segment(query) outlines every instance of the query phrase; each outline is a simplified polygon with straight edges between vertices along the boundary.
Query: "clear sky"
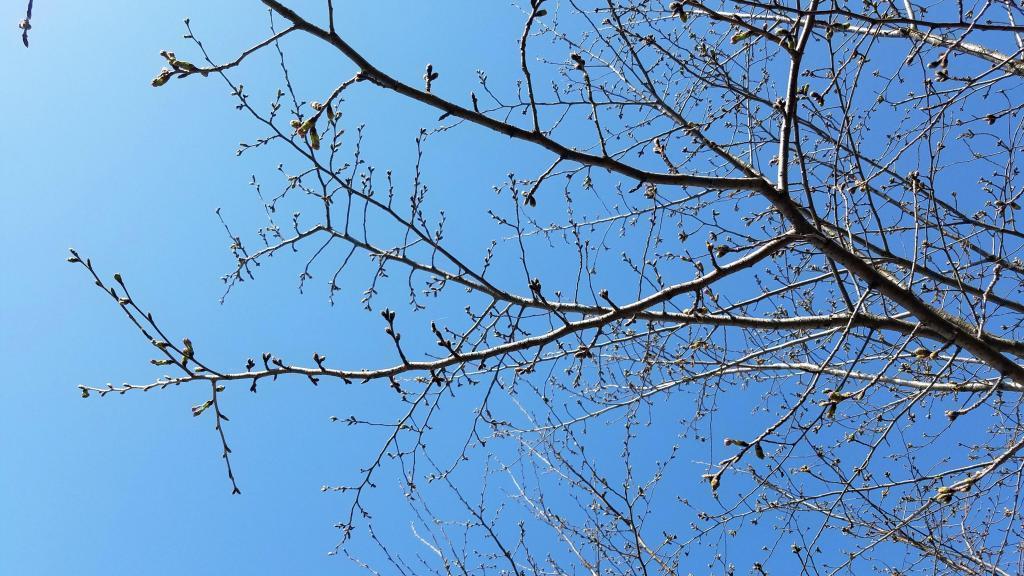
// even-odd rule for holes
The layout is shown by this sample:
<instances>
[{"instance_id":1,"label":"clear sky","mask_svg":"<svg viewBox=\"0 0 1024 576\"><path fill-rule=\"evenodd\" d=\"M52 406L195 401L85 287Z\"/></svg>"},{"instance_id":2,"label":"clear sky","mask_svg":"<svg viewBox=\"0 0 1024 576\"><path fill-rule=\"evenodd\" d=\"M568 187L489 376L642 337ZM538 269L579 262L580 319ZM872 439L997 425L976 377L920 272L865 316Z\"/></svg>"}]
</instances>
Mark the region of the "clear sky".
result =
<instances>
[{"instance_id":1,"label":"clear sky","mask_svg":"<svg viewBox=\"0 0 1024 576\"><path fill-rule=\"evenodd\" d=\"M288 259L218 305L224 287L219 279L233 264L216 208L245 235L258 227L261 206L248 184L250 173L271 173L279 158L234 156L240 139L257 134L251 120L237 111L219 79L176 83L155 91L149 82L164 63L158 52L163 48L198 59L182 36L187 15L216 58L226 59L265 36L268 14L258 2L36 1L30 50L23 47L15 24L23 17L24 3L12 0L0 6L0 64L4 69L0 90L0 195L1 199L0 357L5 368L0 397L5 412L0 427L0 574L299 574L348 572L353 565L325 554L339 541L334 525L345 511L338 497L319 493L321 483L340 483L369 453L328 417L349 415L361 392L299 382L264 386L258 395L235 393L225 412L233 418L229 432L243 495L231 497L211 419L190 416L190 407L206 399L207 389L171 389L156 394L82 400L75 385L150 381L161 373L148 365L152 350L80 269L64 262L69 245L92 257L105 276L120 271L146 306L173 329L221 358L243 360L268 348L280 356L306 359L313 349L382 366L394 360L382 340L358 338L362 330L380 331L378 315L359 312L357 285L344 294L346 303L329 309L321 281L301 296L296 288L301 261ZM429 58L441 69L446 82L474 85L476 68L506 68L520 25L518 11L503 2L481 11L478 2L465 1L439 16L430 3L347 2L339 25L345 36L398 74L417 79ZM379 94L350 115L369 124L365 145L380 163L407 172L415 155L414 139L420 126L430 126L437 114ZM429 169L440 175L459 164L461 175L444 181L457 187L471 181L485 192L505 176L497 142L490 165L465 166L439 146ZM291 43L297 84L312 95L308 78L330 66L324 85L354 71L339 59L301 63L305 41ZM250 85L279 82L273 59L264 57L236 77ZM423 25L442 18L460 34L438 34ZM320 8L321 2L294 2L298 9ZM453 148L474 135L453 136Z\"/></svg>"},{"instance_id":2,"label":"clear sky","mask_svg":"<svg viewBox=\"0 0 1024 576\"><path fill-rule=\"evenodd\" d=\"M216 208L237 233L252 239L265 214L249 179L255 174L273 190L276 165L289 159L278 152L234 154L239 142L263 135L216 78L176 80L156 91L149 82L164 64L160 49L199 61L184 33L184 16L218 61L228 60L267 35L267 11L256 1L216 0L74 2L42 0L36 3L30 49L23 48L15 23L23 16L23 1L9 0L0 7L0 58L0 123L0 361L2 365L0 433L0 575L219 574L352 574L353 564L331 556L348 503L340 495L320 493L320 485L346 483L379 446L371 435L353 434L330 416L388 414L377 388L290 380L262 384L258 395L236 386L224 396L234 467L243 495L231 496L212 419L191 417L190 407L209 398L205 385L83 400L75 386L150 382L162 373L148 364L154 350L78 267L65 263L68 246L91 258L103 275L122 274L139 302L176 334L189 337L208 357L241 363L265 351L304 363L317 350L340 366L379 367L395 362L377 314L364 312L358 302L370 264L361 262L333 308L327 305L326 271L317 270L304 294L297 287L305 256L276 257L220 304L223 276L235 265ZM462 99L477 86L478 68L509 91L520 74L516 44L524 22L520 10L500 0L461 0L450 2L340 2L339 33L392 75L416 84L428 61L441 73L438 89ZM424 176L458 225L449 231L451 244L477 255L489 242L467 216L487 209L508 173L552 161L545 153L468 126L430 140ZM437 112L378 90L356 90L343 108L349 131L366 122L364 152L379 170L394 169L397 181L410 181L418 129L437 125ZM355 73L350 64L299 36L286 41L294 82L308 100ZM269 49L231 74L263 102L280 85L275 52ZM392 482L372 498L380 516L405 510ZM708 500L696 467L679 480L694 484L694 504ZM321 14L323 1L289 1L300 13ZM381 294L381 302L407 300L400 281ZM725 421L738 436L757 422L727 416ZM538 271L556 271L565 264L555 256L535 262ZM715 462L709 447L680 459ZM663 509L665 527L683 522ZM746 414L752 406L732 406L732 414ZM780 534L764 540L780 546Z\"/></svg>"}]
</instances>

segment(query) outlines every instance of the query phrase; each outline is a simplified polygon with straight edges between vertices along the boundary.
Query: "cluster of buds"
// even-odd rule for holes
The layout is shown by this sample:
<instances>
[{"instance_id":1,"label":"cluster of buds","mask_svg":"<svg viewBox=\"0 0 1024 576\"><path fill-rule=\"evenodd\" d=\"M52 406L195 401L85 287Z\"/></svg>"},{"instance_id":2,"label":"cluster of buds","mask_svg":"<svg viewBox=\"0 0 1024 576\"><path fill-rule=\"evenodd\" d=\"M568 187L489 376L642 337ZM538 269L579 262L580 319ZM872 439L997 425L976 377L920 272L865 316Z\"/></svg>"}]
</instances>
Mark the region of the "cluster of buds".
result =
<instances>
[{"instance_id":1,"label":"cluster of buds","mask_svg":"<svg viewBox=\"0 0 1024 576\"><path fill-rule=\"evenodd\" d=\"M423 77L425 81L425 91L429 93L431 92L432 85L433 81L437 80L439 76L438 72L434 71L432 64L427 63L425 73Z\"/></svg>"},{"instance_id":2,"label":"cluster of buds","mask_svg":"<svg viewBox=\"0 0 1024 576\"><path fill-rule=\"evenodd\" d=\"M162 68L160 72L151 82L153 87L160 87L167 83L172 76L177 74L180 79L194 73L198 73L204 76L208 76L208 71L202 69L187 61L177 59L174 53L163 49L159 54L166 60L169 67Z\"/></svg>"},{"instance_id":3,"label":"cluster of buds","mask_svg":"<svg viewBox=\"0 0 1024 576\"><path fill-rule=\"evenodd\" d=\"M669 8L673 15L679 18L682 22L686 22L688 20L688 16L684 9L685 2L679 2L678 1L670 3Z\"/></svg>"},{"instance_id":4,"label":"cluster of buds","mask_svg":"<svg viewBox=\"0 0 1024 576\"><path fill-rule=\"evenodd\" d=\"M978 477L974 476L950 486L940 486L932 499L941 504L948 504L953 500L954 492L961 492L965 493L970 491Z\"/></svg>"},{"instance_id":5,"label":"cluster of buds","mask_svg":"<svg viewBox=\"0 0 1024 576\"><path fill-rule=\"evenodd\" d=\"M290 124L293 128L298 136L304 138L308 136L310 145L314 150L319 150L320 146L320 138L316 128L316 121L319 115L314 115L304 121L296 119L291 120Z\"/></svg>"}]
</instances>

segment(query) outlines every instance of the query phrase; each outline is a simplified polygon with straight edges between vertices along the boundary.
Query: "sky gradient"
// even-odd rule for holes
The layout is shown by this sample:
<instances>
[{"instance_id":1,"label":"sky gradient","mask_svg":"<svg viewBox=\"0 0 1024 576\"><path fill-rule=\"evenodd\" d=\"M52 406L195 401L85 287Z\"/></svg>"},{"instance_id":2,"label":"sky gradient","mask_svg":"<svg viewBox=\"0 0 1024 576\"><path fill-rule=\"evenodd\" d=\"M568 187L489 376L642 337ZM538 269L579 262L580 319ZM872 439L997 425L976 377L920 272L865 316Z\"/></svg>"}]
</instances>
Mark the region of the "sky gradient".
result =
<instances>
[{"instance_id":1,"label":"sky gradient","mask_svg":"<svg viewBox=\"0 0 1024 576\"><path fill-rule=\"evenodd\" d=\"M66 2L43 0L35 6L30 49L25 49L14 25L0 37L0 60L7 81L0 83L0 178L2 253L0 355L6 374L0 389L0 520L0 574L347 574L356 571L344 558L331 557L348 504L342 495L320 492L321 485L348 483L374 456L383 438L343 426L346 416L392 418L397 403L383 382L347 385L291 379L262 383L256 395L234 384L222 397L241 496L231 496L212 418L193 418L190 409L210 397L208 386L185 386L113 397L82 399L76 386L151 382L166 371L149 365L154 351L80 267L65 263L69 246L93 261L102 278L123 275L136 301L177 338L188 336L202 356L233 370L264 352L306 365L313 351L327 355L334 367L381 367L397 362L376 310L386 305L398 308L411 350L434 346L425 321L460 318L463 303L452 289L435 303L417 332L406 323L407 287L400 281L384 283L370 313L359 302L374 267L365 257L345 273L334 307L327 304L330 266L317 267L300 293L299 276L311 250L266 260L254 281L237 285L227 297L221 277L235 266L222 221L251 243L268 216L251 179L265 196L281 191L281 174L303 166L276 147L235 154L239 144L265 135L217 78L175 79L156 90L149 83L164 64L160 49L199 63L197 50L183 37L185 16L216 62L228 60L268 35L268 12L256 1ZM517 45L524 19L521 10L508 3L463 0L450 2L339 2L339 33L384 71L416 85L428 61L441 75L434 90L464 104L482 69L501 93L512 94L521 75ZM468 125L429 138L421 170L435 203L446 210L448 245L479 260L496 229L484 214L510 197L492 191L516 172L531 177L552 161L550 153ZM361 153L379 172L392 169L401 189L413 179L420 129L438 124L438 112L392 94L357 84L341 106L349 158L362 123ZM351 64L299 34L285 40L290 78L301 98L313 100L356 72ZM725 450L717 439L688 438L671 482L683 493L693 484L690 512L710 503L709 489L699 474ZM636 277L623 273L617 250L646 254L645 239L615 236L610 226L600 243L608 266L592 276L621 301L639 297ZM264 108L282 83L276 50L267 48L230 73ZM743 394L716 406L715 427L740 439L759 430L760 394ZM369 500L387 530L408 538L408 515L397 479L384 475ZM530 270L541 278L573 278L577 272L573 245L545 249L543 237ZM685 436L671 398L650 407L652 424L636 434L659 438L661 448ZM579 213L617 202L613 176L599 174L596 193L572 199ZM775 569L794 563L789 538L765 523L744 530L781 551ZM607 434L607 448L592 457L602 464L621 464L619 427L585 431L597 446ZM444 420L456 431L472 413L479 389L453 399ZM592 124L569 118L557 138L573 144L594 141ZM665 507L651 513L651 533L685 523L677 508ZM528 294L515 265L490 271L488 279ZM430 440L441 453L457 449L464 436L439 434ZM323 1L304 0L287 3L303 14L322 16ZM727 541L720 545L738 566L750 566L753 550L730 550ZM24 7L12 0L1 9L0 22L18 22ZM640 448L641 476L667 454ZM628 161L662 170L658 158L650 154ZM726 285L726 299L750 292L750 285ZM547 196L542 208L561 211L560 197ZM472 494L478 476L458 480ZM548 43L548 50L565 59L564 47ZM458 503L438 497L440 509ZM387 222L369 222L390 233Z\"/></svg>"},{"instance_id":2,"label":"sky gradient","mask_svg":"<svg viewBox=\"0 0 1024 576\"><path fill-rule=\"evenodd\" d=\"M265 36L268 13L258 2L106 2L95 4L37 1L28 50L12 24L0 38L1 85L0 180L3 279L0 283L0 355L6 368L0 398L7 411L0 424L0 574L296 574L348 572L352 564L326 555L339 540L333 525L344 515L340 499L319 492L322 483L339 480L369 452L328 417L347 415L360 393L295 382L264 386L258 395L232 394L230 435L242 496L231 497L211 419L192 419L189 407L204 401L209 391L186 387L145 395L82 399L76 385L150 381L162 373L148 365L151 348L80 268L64 262L71 245L93 260L105 278L122 273L140 302L178 333L187 334L210 354L242 361L266 348L286 358L307 358L312 349L379 365L393 360L381 340L346 338L344 348L323 341L380 328L378 315L360 312L355 285L337 307L328 307L323 282L298 294L299 259L283 261L218 304L225 288L219 278L233 266L226 236L213 210L218 209L245 234L251 234L263 208L248 183L251 174L272 172L279 159L235 156L239 140L257 133L252 120L237 111L220 80L174 82L156 91L149 82L164 63L158 52L166 48L199 60L183 36L185 16L216 58L226 59ZM474 84L476 68L500 68L498 46L514 47L519 12L505 4L478 13L468 1L444 17L464 32L438 35L423 25L440 20L426 3L411 3L400 10L369 2L346 7L339 27L348 38L398 74L417 78L430 57L449 83ZM407 171L415 154L414 137L437 115L379 94L353 102L352 116L370 124L364 145L369 155ZM440 149L428 168L434 173L461 172L446 183L498 182L509 164L498 164L497 143L493 165L466 166ZM293 41L295 82L310 94L311 77L330 65L352 74L345 62L301 62L308 40ZM269 53L236 76L257 91L263 76L275 88L279 77ZM0 20L15 23L24 16L21 2L6 2ZM407 58L412 47L430 44L430 54ZM449 138L453 150L474 135ZM296 9L319 8L320 3L295 2Z\"/></svg>"}]
</instances>

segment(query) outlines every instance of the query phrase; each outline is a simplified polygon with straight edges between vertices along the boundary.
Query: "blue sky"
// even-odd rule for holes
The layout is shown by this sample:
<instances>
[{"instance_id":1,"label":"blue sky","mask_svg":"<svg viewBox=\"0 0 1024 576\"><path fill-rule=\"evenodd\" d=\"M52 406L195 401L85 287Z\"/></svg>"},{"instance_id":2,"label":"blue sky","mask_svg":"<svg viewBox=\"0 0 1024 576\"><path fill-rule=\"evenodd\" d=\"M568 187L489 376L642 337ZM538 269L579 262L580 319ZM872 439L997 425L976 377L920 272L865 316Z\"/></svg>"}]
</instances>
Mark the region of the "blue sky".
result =
<instances>
[{"instance_id":1,"label":"blue sky","mask_svg":"<svg viewBox=\"0 0 1024 576\"><path fill-rule=\"evenodd\" d=\"M251 119L235 110L226 87L218 79L175 81L156 91L148 83L162 65L161 49L199 60L182 36L186 15L216 59L226 59L264 37L268 15L256 2L193 2L162 3L112 2L87 7L79 3L37 2L28 51L15 32L0 38L8 82L0 84L0 108L7 111L0 141L4 241L0 347L7 368L0 399L8 409L0 427L0 574L213 574L350 573L348 561L326 556L340 538L333 525L344 518L348 501L319 491L321 485L346 483L374 455L375 437L330 422L330 416L386 417L396 408L372 386L311 385L299 379L263 384L255 397L239 386L224 396L234 466L243 494L231 497L211 419L190 417L190 407L208 398L205 386L82 400L75 386L150 382L163 372L148 365L153 350L79 268L64 262L70 245L94 260L102 275L123 274L137 300L173 333L193 339L200 354L239 364L267 350L286 359L305 359L318 350L339 365L380 366L395 362L376 313L365 313L358 302L370 264L359 263L332 309L319 271L303 295L296 290L303 257L276 258L219 304L224 287L219 278L234 265L216 207L236 232L251 239L265 214L249 182L252 174L274 190L275 166L289 158L277 152L234 154L239 141L261 135ZM345 37L391 74L416 81L429 60L442 75L436 89L463 99L477 86L477 69L486 69L495 86L510 86L518 77L516 46L523 16L502 2L483 9L467 0L439 15L430 3L409 3L398 10L374 1L347 6L338 23ZM495 202L491 186L507 181L507 173L550 163L548 155L469 126L430 140L423 173L456 225L447 232L453 247L479 256L494 228L471 223ZM349 131L365 121L365 157L409 182L419 127L435 125L438 113L379 91L356 90L343 107ZM292 78L303 97L324 93L353 71L344 60L324 58L307 39L297 35L287 42ZM266 50L232 76L265 102L280 84L275 53ZM408 513L392 478L370 497L391 536L408 539ZM536 274L572 273L552 250L530 263ZM385 286L379 304L406 301L401 283ZM450 410L456 419L469 413L474 395ZM596 456L617 471L618 449ZM21 8L7 4L4 19L18 21ZM432 441L456 447L462 436L441 436ZM706 494L695 468L686 480ZM320 2L295 2L296 9L319 9ZM442 23L460 34L439 33L431 26ZM459 481L470 490L478 479L470 474Z\"/></svg>"},{"instance_id":2,"label":"blue sky","mask_svg":"<svg viewBox=\"0 0 1024 576\"><path fill-rule=\"evenodd\" d=\"M215 208L247 235L259 224L261 207L247 183L251 174L272 169L280 159L235 157L240 138L256 133L251 120L236 111L220 80L175 83L156 91L148 83L164 63L157 53L164 48L195 58L182 37L186 15L216 57L224 58L264 37L267 12L256 2L43 2L36 3L30 49L23 48L14 25L0 39L1 82L0 179L3 279L0 283L0 353L6 366L0 401L7 409L0 430L0 574L258 574L347 572L352 565L325 555L339 540L333 525L344 515L339 497L321 494L318 487L352 472L369 450L328 417L349 414L365 393L293 381L232 395L230 436L243 495L231 498L211 419L192 419L189 406L204 401L207 390L180 388L149 395L82 400L75 385L149 381L160 374L147 364L152 350L79 269L64 262L69 245L92 257L106 276L120 271L146 306L173 329L219 357L240 361L267 348L286 358L307 357L313 349L381 365L392 360L383 340L349 337L369 329L379 334L379 316L359 311L356 285L344 295L351 304L327 308L324 286L297 293L298 259L286 259L218 305L232 259ZM395 13L380 2L348 7L340 28L351 40L399 74L417 78L429 57L450 82L475 83L475 68L495 67L517 32L500 19L517 13L506 5L477 14L471 2L461 2L461 35L436 35L417 24L429 20L429 3L412 3ZM378 94L350 114L369 123L365 147L377 159L381 150L395 150L395 171L409 169L417 131L437 115ZM435 173L461 171L446 182L459 187L500 181L508 164L465 165L456 158L437 155L429 167ZM238 77L255 88L264 74L275 87L278 79L272 60L258 59ZM304 64L295 59L296 82L312 94L309 78L327 65L351 74L340 60ZM0 20L15 23L23 16L21 2L5 2ZM289 47L299 56L309 44L300 39ZM430 46L429 53L408 58L416 46ZM345 340L344 350L327 341Z\"/></svg>"},{"instance_id":3,"label":"blue sky","mask_svg":"<svg viewBox=\"0 0 1024 576\"><path fill-rule=\"evenodd\" d=\"M234 368L265 351L299 363L318 350L340 366L377 367L395 362L377 314L364 312L358 301L371 265L357 262L334 307L327 306L326 266L300 294L297 279L308 254L271 259L260 269L257 281L241 285L219 304L233 262L216 208L236 232L251 240L266 214L249 181L255 175L269 192L280 187L274 167L299 165L279 150L234 154L239 142L263 135L250 117L237 111L225 85L216 78L176 80L156 91L149 82L164 63L157 52L165 48L193 61L200 60L183 36L186 15L216 60L227 60L266 35L267 13L258 2L42 2L36 5L28 51L13 26L0 39L2 129L0 133L0 226L3 278L0 282L0 350L5 376L0 388L0 537L0 574L267 574L352 573L352 564L326 555L340 539L333 525L344 518L348 503L340 496L320 493L320 485L346 483L372 456L380 439L331 422L330 416L388 417L397 407L381 384L343 386L295 379L261 384L258 395L236 386L223 396L241 496L231 496L211 418L192 418L189 408L208 398L208 388L184 386L156 392L83 400L75 386L150 382L162 373L148 364L153 350L79 268L64 262L69 245L91 258L104 276L122 273L138 301L175 334L192 338L198 352ZM486 69L495 86L510 87L520 75L516 47L523 20L519 10L504 2L447 2L442 13L433 2L346 2L338 22L341 34L387 72L415 84L428 61L442 74L435 89L458 101L477 88L477 69ZM468 126L429 139L423 175L454 223L447 236L460 254L480 255L494 229L479 216L498 201L491 189L513 172L534 170L552 161L545 153ZM343 122L351 134L365 121L363 151L379 171L394 169L397 182L410 181L419 128L436 126L437 113L390 94L360 87L345 101ZM286 42L293 79L303 98L314 99L354 72L350 64L297 35ZM264 104L280 84L275 53L268 49L231 74ZM408 514L395 481L385 476L371 499L387 530L407 535ZM678 481L694 485L693 505L708 503L698 464L722 457L710 444L688 443ZM758 394L724 412L724 430L741 437L759 423L753 418L731 417L758 409ZM553 248L530 264L543 277L574 274ZM671 401L650 409L667 423L639 433L655 437L676 432ZM476 398L468 392L449 408L456 430ZM675 507L653 511L651 524L672 526L684 523ZM462 306L450 298L432 309L439 323L458 315ZM385 284L379 304L406 301L403 284ZM569 124L559 136L590 142L590 126ZM24 7L12 0L3 6L0 21L17 23ZM618 448L594 456L615 478ZM300 12L319 13L322 1L289 2ZM788 536L766 533L764 540L788 553ZM443 450L458 445L460 435L434 438ZM610 265L602 276L612 289L623 289ZM520 283L515 270L497 271L496 278ZM751 559L750 551L732 551L737 564ZM477 476L460 478L471 492ZM652 450L638 460L666 457ZM425 333L412 344L432 341Z\"/></svg>"}]
</instances>

